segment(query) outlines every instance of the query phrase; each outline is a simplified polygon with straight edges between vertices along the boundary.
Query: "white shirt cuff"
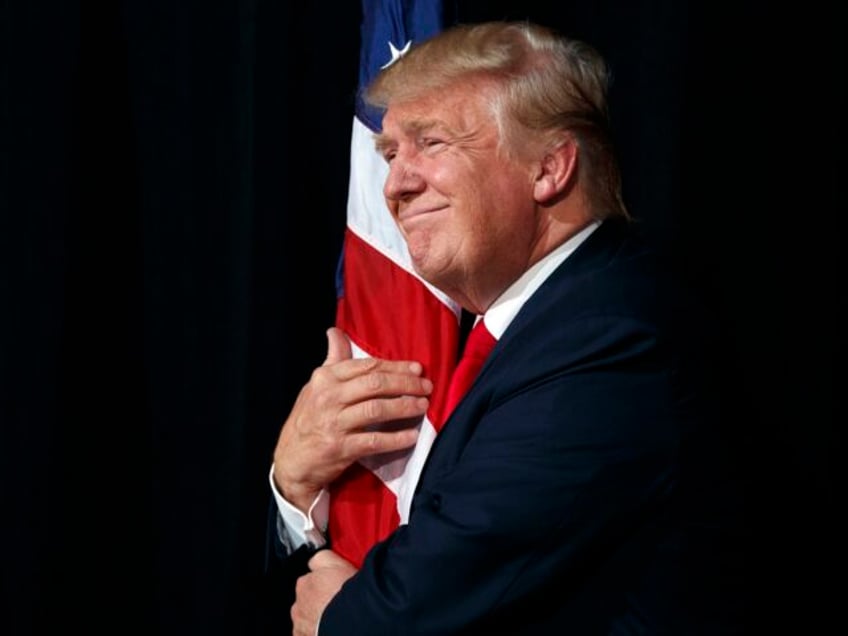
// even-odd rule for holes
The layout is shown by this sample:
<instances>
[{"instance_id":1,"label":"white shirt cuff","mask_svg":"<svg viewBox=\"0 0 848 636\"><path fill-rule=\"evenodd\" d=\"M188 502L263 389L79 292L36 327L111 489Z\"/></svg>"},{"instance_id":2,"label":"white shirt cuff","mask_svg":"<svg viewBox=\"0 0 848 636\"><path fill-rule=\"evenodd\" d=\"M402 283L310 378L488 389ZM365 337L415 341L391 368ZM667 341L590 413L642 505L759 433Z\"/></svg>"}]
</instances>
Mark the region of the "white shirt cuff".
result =
<instances>
[{"instance_id":1,"label":"white shirt cuff","mask_svg":"<svg viewBox=\"0 0 848 636\"><path fill-rule=\"evenodd\" d=\"M308 542L314 548L323 547L326 543L325 534L328 522L330 493L323 488L313 501L306 515L286 500L277 489L273 478L274 468L272 463L269 479L270 485L279 511L278 526L278 531L282 534L279 522L281 520L288 537L280 536L281 540L292 552Z\"/></svg>"}]
</instances>

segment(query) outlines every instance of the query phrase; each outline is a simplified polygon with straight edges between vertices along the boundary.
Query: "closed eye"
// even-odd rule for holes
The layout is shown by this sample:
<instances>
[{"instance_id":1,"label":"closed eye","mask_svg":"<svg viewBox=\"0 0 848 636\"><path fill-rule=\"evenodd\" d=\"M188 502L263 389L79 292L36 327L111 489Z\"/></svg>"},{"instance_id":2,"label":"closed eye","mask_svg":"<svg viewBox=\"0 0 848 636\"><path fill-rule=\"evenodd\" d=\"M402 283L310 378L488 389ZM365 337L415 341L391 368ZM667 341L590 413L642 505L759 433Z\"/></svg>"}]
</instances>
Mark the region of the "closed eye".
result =
<instances>
[{"instance_id":1,"label":"closed eye","mask_svg":"<svg viewBox=\"0 0 848 636\"><path fill-rule=\"evenodd\" d=\"M421 137L418 141L418 147L425 149L435 149L440 147L444 145L444 140L440 138L434 137Z\"/></svg>"}]
</instances>

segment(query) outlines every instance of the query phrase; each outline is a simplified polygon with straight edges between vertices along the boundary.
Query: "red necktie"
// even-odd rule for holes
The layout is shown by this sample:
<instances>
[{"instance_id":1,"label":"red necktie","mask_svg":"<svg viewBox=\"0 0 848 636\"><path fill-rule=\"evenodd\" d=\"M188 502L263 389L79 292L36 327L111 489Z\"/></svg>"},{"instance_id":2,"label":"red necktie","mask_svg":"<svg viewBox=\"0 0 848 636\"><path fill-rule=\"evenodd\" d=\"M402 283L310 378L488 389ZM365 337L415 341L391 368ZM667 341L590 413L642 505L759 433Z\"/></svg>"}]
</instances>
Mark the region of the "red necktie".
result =
<instances>
[{"instance_id":1,"label":"red necktie","mask_svg":"<svg viewBox=\"0 0 848 636\"><path fill-rule=\"evenodd\" d=\"M469 334L464 347L462 356L452 375L445 402L445 421L471 385L489 354L497 341L485 326L482 318L477 321Z\"/></svg>"}]
</instances>

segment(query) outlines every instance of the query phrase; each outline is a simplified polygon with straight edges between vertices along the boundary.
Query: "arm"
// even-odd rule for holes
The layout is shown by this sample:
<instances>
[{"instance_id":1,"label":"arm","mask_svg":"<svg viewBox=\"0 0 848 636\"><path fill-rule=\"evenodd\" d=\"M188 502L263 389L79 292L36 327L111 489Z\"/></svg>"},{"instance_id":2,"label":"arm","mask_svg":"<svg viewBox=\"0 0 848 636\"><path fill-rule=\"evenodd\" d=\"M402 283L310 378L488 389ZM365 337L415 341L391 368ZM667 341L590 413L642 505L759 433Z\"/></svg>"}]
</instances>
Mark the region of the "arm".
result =
<instances>
[{"instance_id":1,"label":"arm","mask_svg":"<svg viewBox=\"0 0 848 636\"><path fill-rule=\"evenodd\" d=\"M422 376L422 366L416 362L369 359L353 359L349 342L341 330L332 327L328 332L328 356L302 389L279 435L269 476L271 496L266 535L266 606L273 625L286 626L297 579L308 571L307 562L323 544L329 503L328 485L351 464L366 455L402 449L414 445L418 429L393 425L384 430L382 426L400 420L413 421L426 411L432 382Z\"/></svg>"},{"instance_id":2,"label":"arm","mask_svg":"<svg viewBox=\"0 0 848 636\"><path fill-rule=\"evenodd\" d=\"M619 536L634 533L648 511L664 497L674 476L674 453L678 440L666 370L650 363L655 347L651 334L624 330L619 341L609 343L610 331L599 324L603 346L587 345L585 330L574 354L539 374L522 378L506 392L475 396L477 404L466 403L441 433L413 505L409 523L371 551L359 573L350 579L328 605L321 619L321 636L348 633L456 634L515 608L532 608L546 589L561 594L578 586L585 570L616 551ZM556 350L527 351L531 357L556 359ZM469 413L486 409L478 423ZM499 368L516 367L504 360Z\"/></svg>"}]
</instances>

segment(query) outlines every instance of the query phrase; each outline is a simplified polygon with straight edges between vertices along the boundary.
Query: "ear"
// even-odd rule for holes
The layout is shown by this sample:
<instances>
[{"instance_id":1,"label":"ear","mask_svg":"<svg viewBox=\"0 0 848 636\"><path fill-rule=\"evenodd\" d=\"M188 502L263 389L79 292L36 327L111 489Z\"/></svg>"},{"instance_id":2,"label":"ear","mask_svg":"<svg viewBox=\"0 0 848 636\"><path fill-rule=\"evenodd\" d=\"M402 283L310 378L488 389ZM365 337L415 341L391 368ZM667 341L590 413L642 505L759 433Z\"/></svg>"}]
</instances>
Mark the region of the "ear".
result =
<instances>
[{"instance_id":1,"label":"ear","mask_svg":"<svg viewBox=\"0 0 848 636\"><path fill-rule=\"evenodd\" d=\"M539 166L539 170L534 183L534 199L541 204L548 203L567 189L576 175L578 149L576 140L572 137L568 137L546 151Z\"/></svg>"}]
</instances>

